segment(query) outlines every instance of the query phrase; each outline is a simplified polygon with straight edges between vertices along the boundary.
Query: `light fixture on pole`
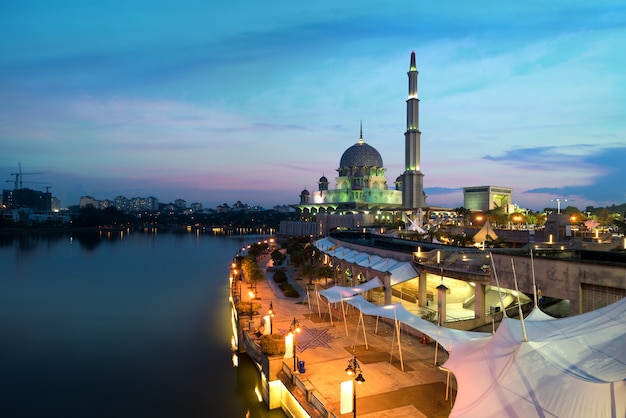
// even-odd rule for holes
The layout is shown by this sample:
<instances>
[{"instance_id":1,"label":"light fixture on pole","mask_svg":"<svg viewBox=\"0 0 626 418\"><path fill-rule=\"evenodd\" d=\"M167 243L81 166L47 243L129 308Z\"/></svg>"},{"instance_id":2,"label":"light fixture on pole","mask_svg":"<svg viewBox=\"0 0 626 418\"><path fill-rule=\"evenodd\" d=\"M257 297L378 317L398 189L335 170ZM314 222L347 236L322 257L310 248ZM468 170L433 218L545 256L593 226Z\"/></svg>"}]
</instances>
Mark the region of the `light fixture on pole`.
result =
<instances>
[{"instance_id":1,"label":"light fixture on pole","mask_svg":"<svg viewBox=\"0 0 626 418\"><path fill-rule=\"evenodd\" d=\"M356 394L356 383L361 384L365 382L360 366L355 355L351 360L349 360L347 368L345 370L348 375L353 376L353 417L356 418L357 395Z\"/></svg>"},{"instance_id":2,"label":"light fixture on pole","mask_svg":"<svg viewBox=\"0 0 626 418\"><path fill-rule=\"evenodd\" d=\"M253 318L253 300L255 295L254 292L250 291L249 290L250 302L250 320L254 319Z\"/></svg>"},{"instance_id":3,"label":"light fixture on pole","mask_svg":"<svg viewBox=\"0 0 626 418\"><path fill-rule=\"evenodd\" d=\"M274 333L273 332L272 327L272 319L275 315L275 313L273 309L273 304L274 303L270 302L269 311L268 309L269 322L270 334Z\"/></svg>"},{"instance_id":4,"label":"light fixture on pole","mask_svg":"<svg viewBox=\"0 0 626 418\"><path fill-rule=\"evenodd\" d=\"M296 334L301 332L299 331L301 331L299 323L296 319L295 317L294 317L289 329L291 336L292 334L293 342L293 369L294 373L297 369L296 347L297 348Z\"/></svg>"},{"instance_id":5,"label":"light fixture on pole","mask_svg":"<svg viewBox=\"0 0 626 418\"><path fill-rule=\"evenodd\" d=\"M563 199L557 198L558 199L553 199L550 201L556 201L557 203L557 214L560 214L561 212L561 201L566 202L567 202L567 199Z\"/></svg>"}]
</instances>

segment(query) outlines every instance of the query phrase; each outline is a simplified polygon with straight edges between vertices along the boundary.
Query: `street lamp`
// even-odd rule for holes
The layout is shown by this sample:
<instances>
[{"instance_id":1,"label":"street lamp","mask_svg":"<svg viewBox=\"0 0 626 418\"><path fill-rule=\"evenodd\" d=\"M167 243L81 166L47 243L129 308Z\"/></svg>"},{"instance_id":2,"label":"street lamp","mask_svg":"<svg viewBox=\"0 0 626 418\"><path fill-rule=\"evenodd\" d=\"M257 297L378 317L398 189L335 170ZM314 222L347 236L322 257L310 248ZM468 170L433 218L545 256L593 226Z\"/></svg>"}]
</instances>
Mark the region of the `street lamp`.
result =
<instances>
[{"instance_id":1,"label":"street lamp","mask_svg":"<svg viewBox=\"0 0 626 418\"><path fill-rule=\"evenodd\" d=\"M296 319L295 317L294 317L289 329L290 333L291 336L292 334L293 342L293 371L295 372L297 369L296 348L297 348L296 334L301 332L299 331L301 331L299 323Z\"/></svg>"},{"instance_id":2,"label":"street lamp","mask_svg":"<svg viewBox=\"0 0 626 418\"><path fill-rule=\"evenodd\" d=\"M253 318L253 300L255 295L254 292L250 291L249 290L250 302L250 320L254 319Z\"/></svg>"},{"instance_id":3,"label":"street lamp","mask_svg":"<svg viewBox=\"0 0 626 418\"><path fill-rule=\"evenodd\" d=\"M362 384L365 380L362 373L360 366L355 355L351 360L349 360L347 368L345 370L348 375L353 376L353 417L356 418L356 407L357 403L356 401L357 397L356 392L356 384Z\"/></svg>"},{"instance_id":4,"label":"street lamp","mask_svg":"<svg viewBox=\"0 0 626 418\"><path fill-rule=\"evenodd\" d=\"M556 201L557 203L557 214L559 214L561 213L560 209L561 205L560 206L561 201L567 202L567 199L563 199L557 198L558 199L553 199L550 201Z\"/></svg>"},{"instance_id":5,"label":"street lamp","mask_svg":"<svg viewBox=\"0 0 626 418\"><path fill-rule=\"evenodd\" d=\"M269 320L270 334L272 334L273 333L272 328L272 319L275 315L275 313L273 309L273 304L274 303L270 302L270 306L268 312Z\"/></svg>"}]
</instances>

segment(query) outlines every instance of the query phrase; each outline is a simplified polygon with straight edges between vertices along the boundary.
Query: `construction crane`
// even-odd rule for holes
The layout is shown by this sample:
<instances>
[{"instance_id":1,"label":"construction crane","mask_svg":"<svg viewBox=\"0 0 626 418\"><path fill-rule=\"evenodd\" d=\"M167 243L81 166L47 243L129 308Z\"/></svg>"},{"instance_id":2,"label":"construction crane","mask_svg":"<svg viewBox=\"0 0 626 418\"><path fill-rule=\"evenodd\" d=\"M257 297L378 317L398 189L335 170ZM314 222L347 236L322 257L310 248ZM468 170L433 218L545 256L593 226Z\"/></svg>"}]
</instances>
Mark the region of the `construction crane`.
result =
<instances>
[{"instance_id":1,"label":"construction crane","mask_svg":"<svg viewBox=\"0 0 626 418\"><path fill-rule=\"evenodd\" d=\"M34 184L39 186L44 185L49 185L52 183L33 182L25 181L27 182L21 181L20 182L20 187L21 189L24 183L29 184ZM43 186L43 188L45 188L47 193L48 193L51 186ZM9 182L13 182L13 180L6 180L7 184Z\"/></svg>"},{"instance_id":2,"label":"construction crane","mask_svg":"<svg viewBox=\"0 0 626 418\"><path fill-rule=\"evenodd\" d=\"M19 163L19 169L17 173L10 173L11 176L15 176L14 185L14 189L18 189L18 183L20 190L22 187L22 176L28 174L44 174L40 172L22 172L21 167L21 163Z\"/></svg>"}]
</instances>

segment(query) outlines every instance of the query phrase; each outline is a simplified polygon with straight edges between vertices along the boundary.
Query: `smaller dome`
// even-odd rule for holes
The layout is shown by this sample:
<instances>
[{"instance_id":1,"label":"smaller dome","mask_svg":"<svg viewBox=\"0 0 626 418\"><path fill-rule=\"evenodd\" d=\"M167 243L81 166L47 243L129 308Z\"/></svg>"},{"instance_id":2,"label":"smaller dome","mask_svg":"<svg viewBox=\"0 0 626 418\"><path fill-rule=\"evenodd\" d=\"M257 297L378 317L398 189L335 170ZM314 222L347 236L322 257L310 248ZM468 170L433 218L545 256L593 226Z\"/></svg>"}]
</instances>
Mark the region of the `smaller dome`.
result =
<instances>
[{"instance_id":1,"label":"smaller dome","mask_svg":"<svg viewBox=\"0 0 626 418\"><path fill-rule=\"evenodd\" d=\"M401 175L397 177L395 181L396 182L403 182L403 176Z\"/></svg>"},{"instance_id":2,"label":"smaller dome","mask_svg":"<svg viewBox=\"0 0 626 418\"><path fill-rule=\"evenodd\" d=\"M321 178L320 176L319 183L327 183L328 181L328 180L325 176L322 176Z\"/></svg>"},{"instance_id":3,"label":"smaller dome","mask_svg":"<svg viewBox=\"0 0 626 418\"><path fill-rule=\"evenodd\" d=\"M305 190L302 190L301 195L310 195L309 191L307 189L303 189Z\"/></svg>"}]
</instances>

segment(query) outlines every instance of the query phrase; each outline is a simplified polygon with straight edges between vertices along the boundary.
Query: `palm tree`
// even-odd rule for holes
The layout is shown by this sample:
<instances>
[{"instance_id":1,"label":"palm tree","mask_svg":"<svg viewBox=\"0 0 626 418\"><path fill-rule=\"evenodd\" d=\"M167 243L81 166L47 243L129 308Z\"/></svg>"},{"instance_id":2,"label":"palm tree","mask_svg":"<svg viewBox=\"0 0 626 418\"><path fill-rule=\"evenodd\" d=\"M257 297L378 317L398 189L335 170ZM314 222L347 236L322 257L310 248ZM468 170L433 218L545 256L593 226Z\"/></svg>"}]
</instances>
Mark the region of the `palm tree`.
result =
<instances>
[{"instance_id":1,"label":"palm tree","mask_svg":"<svg viewBox=\"0 0 626 418\"><path fill-rule=\"evenodd\" d=\"M505 238L506 237L499 237L495 239L494 239L489 235L488 235L485 242L485 247L494 248L504 248L508 247L508 244Z\"/></svg>"},{"instance_id":2,"label":"palm tree","mask_svg":"<svg viewBox=\"0 0 626 418\"><path fill-rule=\"evenodd\" d=\"M469 221L471 216L471 210L464 207L460 207L453 210L462 218L464 227L467 227Z\"/></svg>"}]
</instances>

